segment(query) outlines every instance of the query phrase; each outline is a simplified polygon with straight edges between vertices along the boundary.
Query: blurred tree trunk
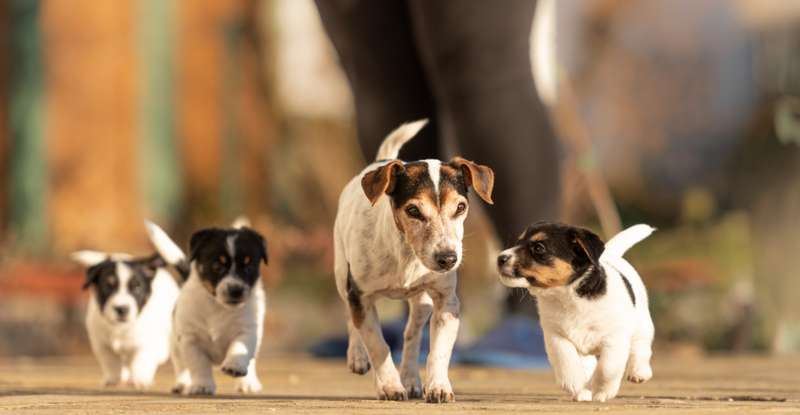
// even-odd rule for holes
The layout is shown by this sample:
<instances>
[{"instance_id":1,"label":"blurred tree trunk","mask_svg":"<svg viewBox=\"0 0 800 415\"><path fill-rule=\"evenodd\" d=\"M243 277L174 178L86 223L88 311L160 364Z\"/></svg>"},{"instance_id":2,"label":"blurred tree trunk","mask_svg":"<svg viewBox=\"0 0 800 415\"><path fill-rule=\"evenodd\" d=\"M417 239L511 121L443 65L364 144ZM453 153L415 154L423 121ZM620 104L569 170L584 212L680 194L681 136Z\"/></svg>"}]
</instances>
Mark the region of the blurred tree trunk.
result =
<instances>
[{"instance_id":1,"label":"blurred tree trunk","mask_svg":"<svg viewBox=\"0 0 800 415\"><path fill-rule=\"evenodd\" d=\"M182 196L179 157L175 133L174 84L175 72L174 51L176 31L177 0L139 0L135 3L138 9L136 18L138 30L139 70L141 92L138 102L140 148L139 152L140 160L138 166L144 200L144 209L147 217L159 223L166 224L174 223L181 216Z\"/></svg>"},{"instance_id":2,"label":"blurred tree trunk","mask_svg":"<svg viewBox=\"0 0 800 415\"><path fill-rule=\"evenodd\" d=\"M9 6L8 2L1 2L0 5L0 235L5 235L6 226L8 218L7 201L9 175L8 154L10 144L9 107L10 95L8 85L10 66L10 58L12 54L11 33L11 22L9 12Z\"/></svg>"},{"instance_id":3,"label":"blurred tree trunk","mask_svg":"<svg viewBox=\"0 0 800 415\"><path fill-rule=\"evenodd\" d=\"M46 246L48 222L45 211L47 180L42 120L43 88L42 40L40 18L42 5L37 0L15 0L4 3L10 12L10 35L6 38L11 42L8 73L9 112L8 170L8 199L9 241L15 252L29 254L42 252Z\"/></svg>"},{"instance_id":4,"label":"blurred tree trunk","mask_svg":"<svg viewBox=\"0 0 800 415\"><path fill-rule=\"evenodd\" d=\"M45 77L47 86L46 121L46 138L50 171L49 213L51 217L54 249L59 253L82 247L91 247L109 250L126 249L142 242L142 212L138 182L137 119L137 54L135 48L135 2L109 1L92 2L91 7L78 8L73 0L51 0L43 2L41 20L44 42Z\"/></svg>"},{"instance_id":5,"label":"blurred tree trunk","mask_svg":"<svg viewBox=\"0 0 800 415\"><path fill-rule=\"evenodd\" d=\"M263 2L252 0L231 1L201 0L181 0L179 7L179 23L176 72L177 133L179 138L185 176L185 205L190 226L196 227L229 220L243 213L254 217L265 214L269 208L268 167L269 154L275 135L274 124L268 104L268 85L262 65L265 50L258 24Z\"/></svg>"}]
</instances>

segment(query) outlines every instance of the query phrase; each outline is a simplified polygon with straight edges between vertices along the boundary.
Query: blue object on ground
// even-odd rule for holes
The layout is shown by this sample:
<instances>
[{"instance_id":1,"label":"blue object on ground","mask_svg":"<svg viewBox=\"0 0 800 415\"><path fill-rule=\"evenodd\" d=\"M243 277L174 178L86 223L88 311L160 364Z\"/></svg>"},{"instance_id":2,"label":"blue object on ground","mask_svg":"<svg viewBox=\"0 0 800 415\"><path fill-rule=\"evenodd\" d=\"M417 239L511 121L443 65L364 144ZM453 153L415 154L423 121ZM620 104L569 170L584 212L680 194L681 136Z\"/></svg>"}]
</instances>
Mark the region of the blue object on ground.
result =
<instances>
[{"instance_id":1,"label":"blue object on ground","mask_svg":"<svg viewBox=\"0 0 800 415\"><path fill-rule=\"evenodd\" d=\"M402 358L403 336L406 320L396 319L388 322L382 325L382 329L385 340L389 346L394 360L398 365ZM334 337L323 340L313 345L309 348L309 352L315 357L328 358L337 358L346 357L348 344L348 339L346 335L343 337ZM429 347L429 327L427 323L423 330L423 336L421 341L420 362L424 362L427 358ZM454 350L453 361L457 358Z\"/></svg>"},{"instance_id":2,"label":"blue object on ground","mask_svg":"<svg viewBox=\"0 0 800 415\"><path fill-rule=\"evenodd\" d=\"M460 363L509 368L525 369L544 368L549 366L545 349L543 334L539 322L526 316L516 315L502 321L493 329L473 345L460 352Z\"/></svg>"},{"instance_id":3,"label":"blue object on ground","mask_svg":"<svg viewBox=\"0 0 800 415\"><path fill-rule=\"evenodd\" d=\"M523 369L544 368L548 366L541 329L537 321L523 316L512 316L502 322L476 343L465 349L455 348L450 363L463 363L476 365ZM348 343L347 336L326 339L310 347L309 351L314 357L331 358L339 358L346 357ZM399 364L402 358L403 336L405 321L399 319L385 323L382 328L385 339L390 348L394 361ZM427 358L429 347L429 328L425 326L421 343L420 362L424 362Z\"/></svg>"}]
</instances>

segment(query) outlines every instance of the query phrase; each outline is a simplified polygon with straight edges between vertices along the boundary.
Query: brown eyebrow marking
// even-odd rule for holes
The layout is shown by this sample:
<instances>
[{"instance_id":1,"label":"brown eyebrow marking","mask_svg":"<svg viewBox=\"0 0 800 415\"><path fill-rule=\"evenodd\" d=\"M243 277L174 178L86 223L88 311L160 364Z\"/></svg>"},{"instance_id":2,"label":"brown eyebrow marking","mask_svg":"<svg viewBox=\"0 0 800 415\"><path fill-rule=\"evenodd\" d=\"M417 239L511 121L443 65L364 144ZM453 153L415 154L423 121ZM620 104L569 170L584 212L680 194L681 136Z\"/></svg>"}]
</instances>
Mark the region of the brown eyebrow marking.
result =
<instances>
[{"instance_id":1,"label":"brown eyebrow marking","mask_svg":"<svg viewBox=\"0 0 800 415\"><path fill-rule=\"evenodd\" d=\"M532 241L543 241L548 239L548 235L544 232L538 232L529 239Z\"/></svg>"}]
</instances>

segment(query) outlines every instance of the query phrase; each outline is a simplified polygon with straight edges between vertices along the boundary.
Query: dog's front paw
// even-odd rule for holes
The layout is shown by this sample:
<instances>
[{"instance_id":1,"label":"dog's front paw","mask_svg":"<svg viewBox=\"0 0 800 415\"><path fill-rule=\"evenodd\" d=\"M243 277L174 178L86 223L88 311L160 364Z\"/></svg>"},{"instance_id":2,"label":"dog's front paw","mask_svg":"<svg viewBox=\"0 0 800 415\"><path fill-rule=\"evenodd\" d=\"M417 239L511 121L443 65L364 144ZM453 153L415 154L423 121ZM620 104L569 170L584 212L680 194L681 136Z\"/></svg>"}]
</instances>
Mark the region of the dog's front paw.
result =
<instances>
[{"instance_id":1,"label":"dog's front paw","mask_svg":"<svg viewBox=\"0 0 800 415\"><path fill-rule=\"evenodd\" d=\"M399 383L386 383L378 386L378 400L400 401L404 401L408 400L408 395L404 387Z\"/></svg>"},{"instance_id":2,"label":"dog's front paw","mask_svg":"<svg viewBox=\"0 0 800 415\"><path fill-rule=\"evenodd\" d=\"M598 402L605 402L614 398L617 395L610 392L605 391L595 392L592 398L593 401Z\"/></svg>"},{"instance_id":3,"label":"dog's front paw","mask_svg":"<svg viewBox=\"0 0 800 415\"><path fill-rule=\"evenodd\" d=\"M262 389L262 385L256 376L246 376L239 379L236 388L237 392L248 394L259 393Z\"/></svg>"},{"instance_id":4,"label":"dog's front paw","mask_svg":"<svg viewBox=\"0 0 800 415\"><path fill-rule=\"evenodd\" d=\"M409 399L421 399L423 396L423 391L421 381L419 375L406 375L402 377L403 381L403 385L407 393Z\"/></svg>"},{"instance_id":5,"label":"dog's front paw","mask_svg":"<svg viewBox=\"0 0 800 415\"><path fill-rule=\"evenodd\" d=\"M134 388L141 391L144 390L149 389L152 384L152 378L138 378L134 377L133 379L132 377L132 384Z\"/></svg>"},{"instance_id":6,"label":"dog's front paw","mask_svg":"<svg viewBox=\"0 0 800 415\"><path fill-rule=\"evenodd\" d=\"M177 394L179 395L184 393L184 391L188 391L188 385L187 385L183 383L176 383L170 390L172 394Z\"/></svg>"},{"instance_id":7,"label":"dog's front paw","mask_svg":"<svg viewBox=\"0 0 800 415\"><path fill-rule=\"evenodd\" d=\"M248 359L234 358L227 358L223 363L221 368L222 372L232 377L245 377L248 373Z\"/></svg>"},{"instance_id":8,"label":"dog's front paw","mask_svg":"<svg viewBox=\"0 0 800 415\"><path fill-rule=\"evenodd\" d=\"M426 402L431 403L448 403L455 402L455 397L450 383L448 379L441 380L436 380L429 382L425 389L424 393Z\"/></svg>"},{"instance_id":9,"label":"dog's front paw","mask_svg":"<svg viewBox=\"0 0 800 415\"><path fill-rule=\"evenodd\" d=\"M101 385L104 387L115 387L119 385L120 383L120 378L118 377L106 377L102 380Z\"/></svg>"},{"instance_id":10,"label":"dog's front paw","mask_svg":"<svg viewBox=\"0 0 800 415\"><path fill-rule=\"evenodd\" d=\"M184 389L184 393L188 395L214 395L215 391L215 385L212 383L194 383L185 388Z\"/></svg>"},{"instance_id":11,"label":"dog's front paw","mask_svg":"<svg viewBox=\"0 0 800 415\"><path fill-rule=\"evenodd\" d=\"M573 395L573 400L577 402L588 402L592 400L592 393L590 390L586 389L582 389L582 390Z\"/></svg>"},{"instance_id":12,"label":"dog's front paw","mask_svg":"<svg viewBox=\"0 0 800 415\"><path fill-rule=\"evenodd\" d=\"M653 372L652 374L652 370L649 366L644 368L637 368L630 373L627 378L628 381L635 383L643 383L647 381L652 378Z\"/></svg>"}]
</instances>

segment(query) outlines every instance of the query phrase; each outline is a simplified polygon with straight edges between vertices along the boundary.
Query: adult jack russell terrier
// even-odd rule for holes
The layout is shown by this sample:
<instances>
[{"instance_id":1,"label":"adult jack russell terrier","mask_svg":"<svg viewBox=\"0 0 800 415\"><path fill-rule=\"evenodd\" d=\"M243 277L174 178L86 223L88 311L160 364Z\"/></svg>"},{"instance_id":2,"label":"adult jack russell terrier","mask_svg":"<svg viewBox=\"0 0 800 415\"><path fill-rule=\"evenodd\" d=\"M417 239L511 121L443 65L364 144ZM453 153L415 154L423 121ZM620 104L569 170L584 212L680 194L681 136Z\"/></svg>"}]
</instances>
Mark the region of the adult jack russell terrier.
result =
<instances>
[{"instance_id":1,"label":"adult jack russell terrier","mask_svg":"<svg viewBox=\"0 0 800 415\"><path fill-rule=\"evenodd\" d=\"M617 395L623 377L626 373L629 381L639 383L649 380L652 376L650 362L654 328L649 311L647 292L639 274L622 256L631 247L651 234L654 229L647 225L640 224L622 231L605 244L592 231L567 225L550 223L538 223L528 228L513 247L502 252L497 258L501 282L507 286L525 288L536 297L548 356L558 383L577 401L607 401Z\"/></svg>"},{"instance_id":2,"label":"adult jack russell terrier","mask_svg":"<svg viewBox=\"0 0 800 415\"><path fill-rule=\"evenodd\" d=\"M456 293L456 270L461 262L463 229L469 206L468 191L470 186L480 198L491 204L494 175L492 169L461 158L446 163L436 160L405 162L396 159L401 147L418 133L428 120L422 120L400 126L386 138L379 149L376 160L346 185L340 197L334 231L335 255L335 277L338 291L348 309L348 366L353 373L363 374L374 367L378 399L401 400L424 397L429 402L452 402L455 396L447 372L459 326L459 303ZM384 340L374 302L381 297L408 300L410 312L404 335L403 357L399 373L392 360L389 348ZM419 376L418 359L422 329L431 315L431 350L427 363L427 377L424 390Z\"/></svg>"},{"instance_id":3,"label":"adult jack russell terrier","mask_svg":"<svg viewBox=\"0 0 800 415\"><path fill-rule=\"evenodd\" d=\"M111 254L94 251L80 251L73 254L72 258L87 267L84 289L91 289L86 322L91 347L101 367L104 386L131 385L141 390L151 386L157 368L169 358L169 340L171 329L171 317L179 290L178 284L166 268L168 264L160 254L135 258L130 255L119 253ZM157 225L146 223L152 239L157 236L162 244L168 244L181 251ZM185 277L185 265L176 260L176 269Z\"/></svg>"}]
</instances>

